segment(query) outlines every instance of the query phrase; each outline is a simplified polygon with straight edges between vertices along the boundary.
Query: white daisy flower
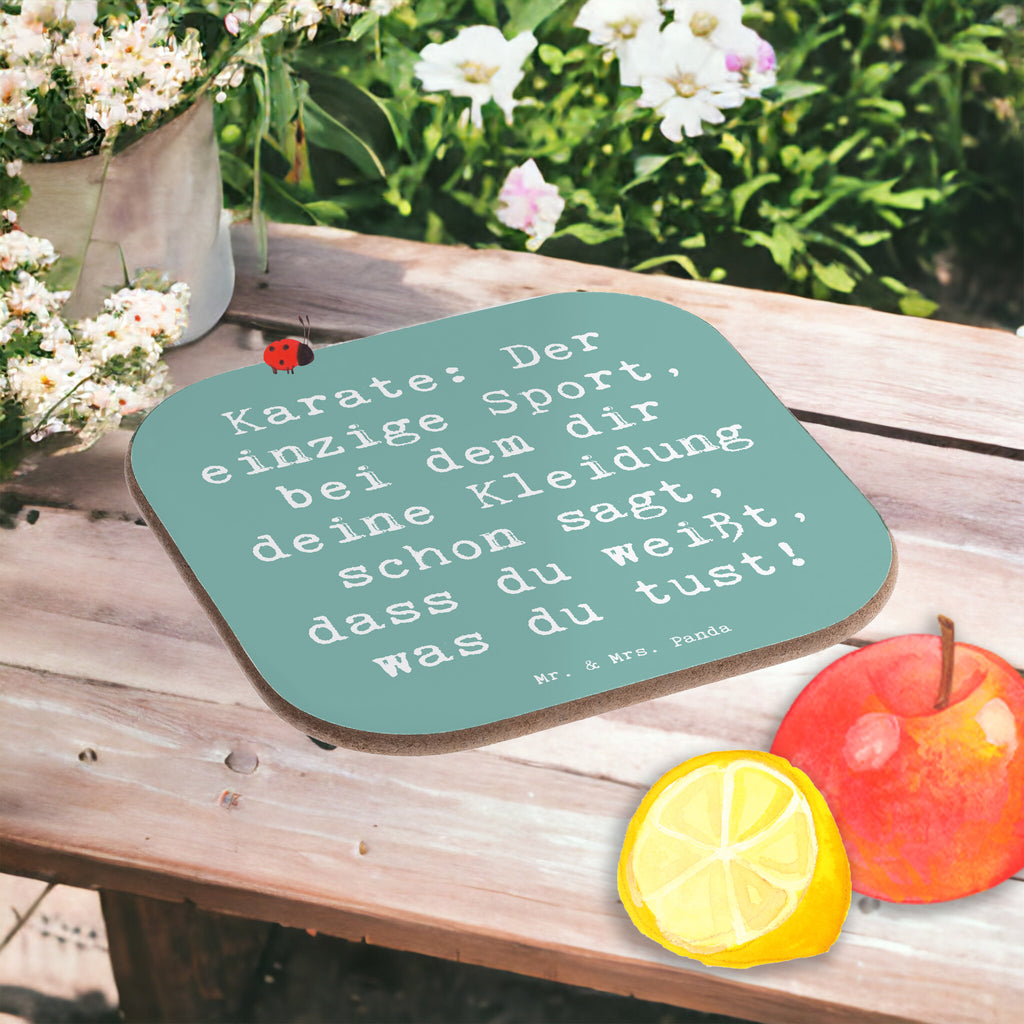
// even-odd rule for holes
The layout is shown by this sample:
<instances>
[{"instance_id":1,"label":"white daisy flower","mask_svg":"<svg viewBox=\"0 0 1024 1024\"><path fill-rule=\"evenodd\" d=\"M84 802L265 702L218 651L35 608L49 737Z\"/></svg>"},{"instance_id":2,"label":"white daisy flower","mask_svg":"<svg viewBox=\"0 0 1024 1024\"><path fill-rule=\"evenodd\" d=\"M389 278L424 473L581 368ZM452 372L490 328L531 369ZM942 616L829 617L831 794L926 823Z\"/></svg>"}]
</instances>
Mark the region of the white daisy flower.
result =
<instances>
[{"instance_id":1,"label":"white daisy flower","mask_svg":"<svg viewBox=\"0 0 1024 1024\"><path fill-rule=\"evenodd\" d=\"M589 42L615 50L632 39L647 25L658 30L664 18L656 0L588 0L580 10L574 25L587 31Z\"/></svg>"},{"instance_id":2,"label":"white daisy flower","mask_svg":"<svg viewBox=\"0 0 1024 1024\"><path fill-rule=\"evenodd\" d=\"M669 0L666 6L675 13L674 24L685 26L695 37L702 38L720 48L725 48L726 39L742 27L743 6L741 0Z\"/></svg>"},{"instance_id":3,"label":"white daisy flower","mask_svg":"<svg viewBox=\"0 0 1024 1024\"><path fill-rule=\"evenodd\" d=\"M642 70L640 82L642 90L638 105L654 109L662 116L661 131L670 140L680 142L684 132L689 138L703 134L703 122L715 124L725 121L722 109L739 106L744 99L739 73L728 70L724 53L680 24L672 23L665 28L654 43L643 42L643 50L635 55Z\"/></svg>"},{"instance_id":4,"label":"white daisy flower","mask_svg":"<svg viewBox=\"0 0 1024 1024\"><path fill-rule=\"evenodd\" d=\"M455 96L468 97L471 101L470 119L475 126L482 127L482 106L492 100L500 107L509 122L516 103L512 94L524 76L522 64L538 43L532 32L522 32L511 40L505 39L500 30L491 26L478 25L463 28L454 40L441 44L431 43L422 50L414 71L427 92L448 92Z\"/></svg>"}]
</instances>

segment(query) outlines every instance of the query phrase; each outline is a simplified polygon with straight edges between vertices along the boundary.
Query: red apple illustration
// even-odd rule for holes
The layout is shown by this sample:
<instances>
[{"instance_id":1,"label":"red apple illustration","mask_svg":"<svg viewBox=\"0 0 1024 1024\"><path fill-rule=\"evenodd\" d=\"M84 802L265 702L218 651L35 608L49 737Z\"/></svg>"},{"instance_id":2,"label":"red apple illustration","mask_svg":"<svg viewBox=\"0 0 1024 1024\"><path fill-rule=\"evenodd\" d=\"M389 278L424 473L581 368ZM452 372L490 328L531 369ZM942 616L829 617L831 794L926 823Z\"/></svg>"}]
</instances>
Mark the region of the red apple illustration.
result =
<instances>
[{"instance_id":1,"label":"red apple illustration","mask_svg":"<svg viewBox=\"0 0 1024 1024\"><path fill-rule=\"evenodd\" d=\"M1024 680L1005 660L982 648L954 641L952 621L939 616L943 636L907 635L875 643L842 657L818 674L797 698L781 724L771 749L804 771L824 795L835 818L849 856L855 892L898 903L929 903L954 899L988 889L1024 868Z\"/></svg>"}]
</instances>

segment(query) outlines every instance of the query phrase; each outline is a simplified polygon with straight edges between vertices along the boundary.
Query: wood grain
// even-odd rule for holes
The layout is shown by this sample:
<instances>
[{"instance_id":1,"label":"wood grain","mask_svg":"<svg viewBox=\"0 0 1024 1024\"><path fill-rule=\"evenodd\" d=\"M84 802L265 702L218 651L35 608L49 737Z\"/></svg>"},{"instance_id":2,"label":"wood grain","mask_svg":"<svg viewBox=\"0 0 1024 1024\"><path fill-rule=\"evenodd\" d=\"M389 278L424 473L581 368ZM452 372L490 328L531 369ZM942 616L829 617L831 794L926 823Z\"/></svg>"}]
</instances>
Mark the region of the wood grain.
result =
<instances>
[{"instance_id":1,"label":"wood grain","mask_svg":"<svg viewBox=\"0 0 1024 1024\"><path fill-rule=\"evenodd\" d=\"M250 230L240 227L234 237L238 277L229 314L244 321L294 334L299 313L310 316L314 330L332 339L354 338L539 295L576 290L625 292L670 302L697 314L721 331L788 407L937 435L1024 449L1024 348L1011 333L929 321L759 291L618 270L496 249L475 251L296 225L271 225L269 276L258 271Z\"/></svg>"},{"instance_id":2,"label":"wood grain","mask_svg":"<svg viewBox=\"0 0 1024 1024\"><path fill-rule=\"evenodd\" d=\"M626 821L646 786L681 759L713 749L766 748L796 693L844 647L475 751L415 760L318 748L263 706L138 514L123 483L124 432L80 456L52 460L6 489L28 504L0 536L0 862L5 870L204 907L766 1022L891 1021L1010 1024L1024 997L1024 876L972 898L934 907L899 907L856 898L839 944L826 957L740 972L708 969L672 957L633 931L614 893L614 865ZM493 251L478 253L314 229L274 226L269 280L255 276L245 228L236 233L240 270L231 323L169 358L177 386L259 360L265 339L253 324L291 332L299 312L310 315L322 339L360 336L533 295L582 288L624 291L677 303L715 324L792 409L979 444L1022 448L1024 385L1019 342L998 332L937 324L785 297ZM938 611L955 618L959 637L1024 666L1024 545L1024 464L1008 458L871 433L848 423L806 427L879 510L897 540L901 572L892 600L854 642L868 642L903 632L933 632ZM233 772L224 760L242 746L260 760L254 774Z\"/></svg>"},{"instance_id":3,"label":"wood grain","mask_svg":"<svg viewBox=\"0 0 1024 1024\"><path fill-rule=\"evenodd\" d=\"M936 614L947 614L957 622L960 638L994 650L1015 665L1024 665L1024 605L1006 596L1024 590L1024 464L1005 459L812 425L809 430L878 508L896 540L901 565L894 595L878 616L858 634L857 641L871 641L906 632L934 632ZM149 681L165 676L167 653L156 650L149 630L171 636L194 652L196 672L219 642L213 629L146 528L135 524L137 516L121 475L119 457L126 438L106 439L104 448L73 461L78 474L93 480L105 475L105 515L44 508L34 526L23 522L16 532L0 533L0 588L21 597L0 622L0 638L8 663L102 678L111 643L127 652L124 666ZM72 502L76 482L52 478L35 483L33 477L18 486L21 494L60 504ZM31 623L45 621L37 616L66 617L64 594L76 593L77 612L60 627L66 639L60 644L43 642ZM207 668L217 678L232 670L215 660ZM62 551L60 575L51 570L56 550ZM120 636L110 633L118 625L132 630Z\"/></svg>"},{"instance_id":4,"label":"wood grain","mask_svg":"<svg viewBox=\"0 0 1024 1024\"><path fill-rule=\"evenodd\" d=\"M848 1020L887 1014L941 1022L1007 1022L1023 991L1018 954L1024 885L1013 879L997 890L943 907L899 907L856 900L838 945L827 956L744 972L715 971L679 961L635 933L616 902L613 868L623 830L644 785L668 760L683 758L696 743L716 745L726 738L700 722L703 735L665 734L673 750L638 748L633 730L606 734L602 754L617 776L641 774L640 782L606 777L594 763L583 776L571 768L533 763L509 746L424 759L397 759L346 751L322 752L266 711L138 692L126 703L119 687L6 669L1 704L6 725L23 737L16 756L6 743L0 757L7 793L25 794L0 810L8 866L43 876L74 858L77 884L112 885L133 871L163 898L191 899L205 909L241 913L377 941L583 984L773 1021L832 1020L822 1007L845 1005ZM232 772L223 761L242 739L258 753L260 766L252 776ZM582 752L563 733L559 743L571 763ZM84 746L96 751L96 761L78 760ZM796 995L812 1000L799 1010Z\"/></svg>"},{"instance_id":5,"label":"wood grain","mask_svg":"<svg viewBox=\"0 0 1024 1024\"><path fill-rule=\"evenodd\" d=\"M201 1021L205 1024L218 1024L241 1020L270 931L270 925L202 911L190 903L176 903L108 890L101 892L101 903L118 992L120 1018L127 1024L173 1024L184 1021Z\"/></svg>"}]
</instances>

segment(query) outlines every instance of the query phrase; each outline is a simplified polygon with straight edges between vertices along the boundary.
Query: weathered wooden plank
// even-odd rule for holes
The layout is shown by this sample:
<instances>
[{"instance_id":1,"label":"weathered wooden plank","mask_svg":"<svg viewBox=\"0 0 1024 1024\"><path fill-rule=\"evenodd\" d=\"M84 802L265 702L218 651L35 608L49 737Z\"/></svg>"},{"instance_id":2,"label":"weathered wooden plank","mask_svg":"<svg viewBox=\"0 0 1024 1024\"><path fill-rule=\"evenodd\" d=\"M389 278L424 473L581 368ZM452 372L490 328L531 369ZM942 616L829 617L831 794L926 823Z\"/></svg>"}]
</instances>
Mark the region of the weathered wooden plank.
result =
<instances>
[{"instance_id":1,"label":"weathered wooden plank","mask_svg":"<svg viewBox=\"0 0 1024 1024\"><path fill-rule=\"evenodd\" d=\"M489 967L500 964L503 969L571 985L580 985L657 1002L677 1002L682 982L658 965L623 963L595 956L581 964L579 950L544 949L542 964L528 946L494 936L465 936L444 932L409 917L399 922L356 912L344 913L312 903L284 903L267 894L218 888L200 879L163 879L125 866L85 860L48 850L43 871L34 847L10 843L5 848L9 865L28 877L59 876L80 887L107 889L117 885L170 900L172 891L188 890L188 898L203 908L217 907L217 912L277 921L284 926L308 929L354 941ZM691 975L685 977L686 1007L711 1012L724 1005L745 1019L792 1024L919 1024L905 1013L895 1016L823 1001L811 991L799 996L799 1008L795 1007L792 995L735 983L731 978ZM593 981L596 961L600 963L600 982Z\"/></svg>"},{"instance_id":2,"label":"weathered wooden plank","mask_svg":"<svg viewBox=\"0 0 1024 1024\"><path fill-rule=\"evenodd\" d=\"M105 478L104 505L119 511L107 518L45 507L33 526L21 519L17 530L0 532L0 593L18 594L0 623L0 636L7 662L41 669L156 687L176 657L190 656L195 672L216 652L204 671L219 681L234 678L234 669L220 657L217 636L148 529L134 524L136 515L120 473L121 438L106 438L103 449L76 457L81 471ZM1024 606L1006 597L1024 589L1024 464L1001 458L813 425L810 431L876 505L896 538L901 568L893 597L875 620L859 634L858 640L876 640L902 632L933 632L935 615L941 612L955 619L962 639L993 649L1016 665L1024 665ZM74 486L55 476L40 479L41 470L22 483L22 493L57 502L74 499ZM76 613L66 619L70 594L75 596ZM109 658L109 644L124 652L122 659ZM171 637L181 650L168 650L161 637Z\"/></svg>"},{"instance_id":3,"label":"weathered wooden plank","mask_svg":"<svg viewBox=\"0 0 1024 1024\"><path fill-rule=\"evenodd\" d=\"M789 407L927 433L1024 449L1024 347L1008 332L936 322L771 293L613 269L519 253L437 246L320 228L276 224L271 226L269 276L258 272L250 227L237 226L233 237L238 275L230 316L294 334L299 313L310 316L315 331L342 338L358 337L538 295L577 290L625 292L667 301L694 312L720 330Z\"/></svg>"},{"instance_id":4,"label":"weathered wooden plank","mask_svg":"<svg viewBox=\"0 0 1024 1024\"><path fill-rule=\"evenodd\" d=\"M526 763L494 748L422 759L389 758L346 751L321 752L268 712L135 692L130 700L116 687L5 668L0 702L4 731L20 742L0 744L0 776L5 780L0 829L6 838L5 866L43 876L53 870L77 884L102 884L309 927L569 981L769 1021L871 1020L881 1013L918 1021L1010 1023L1024 991L1019 921L1024 908L1024 885L1014 880L978 897L932 907L901 907L856 900L839 943L827 956L744 972L711 970L677 960L634 932L616 900L613 866L626 822L643 786ZM664 751L636 749L636 735L623 734L607 754L631 758L648 782L663 768ZM223 759L242 739L259 755L259 768L249 776L230 771ZM78 759L85 743L97 759Z\"/></svg>"},{"instance_id":5,"label":"weathered wooden plank","mask_svg":"<svg viewBox=\"0 0 1024 1024\"><path fill-rule=\"evenodd\" d=\"M1024 558L1024 463L960 450L912 442L816 424L806 424L808 431L873 503L891 529L950 545L1001 553L1012 560ZM125 430L108 435L87 452L44 460L36 470L6 486L30 504L70 508L133 519L140 517L124 483L124 459L131 433ZM188 379L201 370L198 350L185 350L170 355L176 377Z\"/></svg>"},{"instance_id":6,"label":"weathered wooden plank","mask_svg":"<svg viewBox=\"0 0 1024 1024\"><path fill-rule=\"evenodd\" d=\"M184 1021L201 1021L207 1024L238 1021L257 981L256 973L271 928L268 924L202 911L190 903L176 903L107 890L100 893L112 966L118 987L120 1018L128 1024L173 1024Z\"/></svg>"},{"instance_id":7,"label":"weathered wooden plank","mask_svg":"<svg viewBox=\"0 0 1024 1024\"><path fill-rule=\"evenodd\" d=\"M733 973L684 967L631 931L609 885L622 829L642 789L678 760L709 749L766 746L797 691L841 649L465 754L414 761L319 749L265 710L147 529L139 525L120 472L127 435L122 432L83 456L50 461L14 488L44 505L39 522L0 533L0 665L0 776L0 829L5 867L80 884L108 886L387 944L764 1020L869 1020L891 1013L915 1020L1009 1021L1024 992L1019 921L1024 887L1019 879L972 899L934 908L901 908L858 900L837 950L812 962ZM532 295L580 287L630 291L679 303L716 324L792 407L1020 448L1022 379L1017 343L1003 335L708 285L647 277L509 253L473 253L333 232L275 227L271 288L261 290L241 245L236 314L292 328L300 311L337 336L357 336ZM937 610L956 618L959 636L1024 665L1024 608L1011 597L1024 589L1024 466L1010 460L812 424L810 431L880 510L898 540L902 574L892 601L858 640L932 629ZM178 385L259 360L263 337L231 325L169 356ZM229 771L223 759L242 742L261 759L251 777Z\"/></svg>"},{"instance_id":8,"label":"weathered wooden plank","mask_svg":"<svg viewBox=\"0 0 1024 1024\"><path fill-rule=\"evenodd\" d=\"M21 526L22 539L0 563L0 591L17 595L0 621L0 650L6 663L50 673L82 676L149 693L124 693L123 700L149 699L151 693L176 694L215 704L264 707L148 530L120 520L92 520L78 513L49 510L33 527ZM717 747L768 747L783 714L812 675L844 650L837 647L818 655L624 710L619 716L604 716L498 746L509 756L637 785L651 780L628 750L644 751L643 765L658 751L663 752L662 771L683 757ZM1006 561L935 544L903 547L903 570L894 598L860 639L878 639L906 631L935 632L934 613L943 609L957 619L960 637L1013 658L1022 632L1002 631L1021 613L1017 603L1004 599L1021 581L1006 576ZM955 571L964 572L977 585L936 605L934 588ZM614 743L609 739L635 727L632 743ZM53 552L61 552L60 573L53 571ZM691 747L682 745L680 736L691 736Z\"/></svg>"}]
</instances>

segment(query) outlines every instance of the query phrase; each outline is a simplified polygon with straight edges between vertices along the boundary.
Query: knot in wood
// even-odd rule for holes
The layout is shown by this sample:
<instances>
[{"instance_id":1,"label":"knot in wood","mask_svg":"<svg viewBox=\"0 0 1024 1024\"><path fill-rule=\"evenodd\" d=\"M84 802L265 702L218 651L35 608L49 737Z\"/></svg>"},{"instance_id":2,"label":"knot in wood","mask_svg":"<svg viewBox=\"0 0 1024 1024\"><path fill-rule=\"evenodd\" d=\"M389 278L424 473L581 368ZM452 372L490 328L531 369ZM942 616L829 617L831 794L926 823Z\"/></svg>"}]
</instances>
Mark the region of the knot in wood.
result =
<instances>
[{"instance_id":1,"label":"knot in wood","mask_svg":"<svg viewBox=\"0 0 1024 1024\"><path fill-rule=\"evenodd\" d=\"M247 747L239 747L230 752L225 759L225 763L232 771L242 774L253 774L258 767L259 759L255 751Z\"/></svg>"}]
</instances>

